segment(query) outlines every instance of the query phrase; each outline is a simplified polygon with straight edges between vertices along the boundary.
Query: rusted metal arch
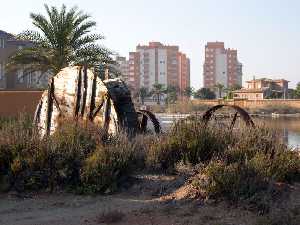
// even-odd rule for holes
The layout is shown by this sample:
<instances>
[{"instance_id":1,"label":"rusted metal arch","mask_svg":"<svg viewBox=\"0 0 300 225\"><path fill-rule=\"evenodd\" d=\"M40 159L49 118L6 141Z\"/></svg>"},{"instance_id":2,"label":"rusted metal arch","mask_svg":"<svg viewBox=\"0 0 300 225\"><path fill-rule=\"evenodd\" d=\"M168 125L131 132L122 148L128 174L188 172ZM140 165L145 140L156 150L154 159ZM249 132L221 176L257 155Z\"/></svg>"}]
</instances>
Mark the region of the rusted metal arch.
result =
<instances>
[{"instance_id":1,"label":"rusted metal arch","mask_svg":"<svg viewBox=\"0 0 300 225\"><path fill-rule=\"evenodd\" d=\"M161 127L159 122L155 115L151 112L147 110L140 110L136 112L138 113L138 115L142 116L139 127L140 131L144 133L145 132L146 132L149 118L152 123L154 128L155 133L157 134L161 133Z\"/></svg>"},{"instance_id":2,"label":"rusted metal arch","mask_svg":"<svg viewBox=\"0 0 300 225\"><path fill-rule=\"evenodd\" d=\"M214 106L209 109L203 114L202 119L204 122L206 126L214 113L218 110L224 107L228 107L234 109L236 112L231 122L230 128L231 130L234 126L238 115L238 113L247 126L255 127L255 125L250 115L244 109L240 107L235 105L220 104L215 106Z\"/></svg>"}]
</instances>

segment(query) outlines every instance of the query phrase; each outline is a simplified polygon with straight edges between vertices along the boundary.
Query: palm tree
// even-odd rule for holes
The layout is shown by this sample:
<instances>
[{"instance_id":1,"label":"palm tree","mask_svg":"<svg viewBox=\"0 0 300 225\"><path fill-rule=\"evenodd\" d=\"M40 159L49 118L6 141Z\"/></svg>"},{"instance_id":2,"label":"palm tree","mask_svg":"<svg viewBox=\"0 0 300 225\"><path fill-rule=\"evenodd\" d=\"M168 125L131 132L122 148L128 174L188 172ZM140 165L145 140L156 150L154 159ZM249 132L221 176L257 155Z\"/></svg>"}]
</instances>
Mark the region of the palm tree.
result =
<instances>
[{"instance_id":1,"label":"palm tree","mask_svg":"<svg viewBox=\"0 0 300 225\"><path fill-rule=\"evenodd\" d=\"M153 87L151 92L153 96L156 100L157 104L160 105L161 96L165 93L165 89L163 84L162 84L157 83L153 84Z\"/></svg>"},{"instance_id":2,"label":"palm tree","mask_svg":"<svg viewBox=\"0 0 300 225\"><path fill-rule=\"evenodd\" d=\"M25 68L25 72L41 71L43 75L46 72L52 75L57 73L63 68L67 66L78 65L85 65L98 71L105 65L108 66L114 63L111 56L112 52L96 43L104 37L98 34L92 34L91 30L96 26L96 22L90 20L90 16L80 11L75 7L68 10L64 4L61 8L51 7L45 4L46 15L31 13L30 16L33 24L37 29L37 31L33 31L27 30L17 36L18 39L26 40L32 43L30 47L21 49L11 56L7 65L7 70L16 70L20 68Z\"/></svg>"},{"instance_id":3,"label":"palm tree","mask_svg":"<svg viewBox=\"0 0 300 225\"><path fill-rule=\"evenodd\" d=\"M212 91L208 88L202 88L198 90L194 93L193 97L194 95L194 98L199 99L215 99L216 97L215 92Z\"/></svg>"},{"instance_id":4,"label":"palm tree","mask_svg":"<svg viewBox=\"0 0 300 225\"><path fill-rule=\"evenodd\" d=\"M143 106L144 102L144 101L147 96L149 96L149 93L147 88L143 87L141 87L138 91L138 96L140 99Z\"/></svg>"},{"instance_id":5,"label":"palm tree","mask_svg":"<svg viewBox=\"0 0 300 225\"><path fill-rule=\"evenodd\" d=\"M233 91L238 90L242 88L240 85L236 84L233 85L227 88L223 89L226 93L226 99L232 99L233 97Z\"/></svg>"},{"instance_id":6,"label":"palm tree","mask_svg":"<svg viewBox=\"0 0 300 225\"><path fill-rule=\"evenodd\" d=\"M186 87L183 91L183 95L189 98L194 95L195 91L196 90L192 87Z\"/></svg>"},{"instance_id":7,"label":"palm tree","mask_svg":"<svg viewBox=\"0 0 300 225\"><path fill-rule=\"evenodd\" d=\"M218 98L222 98L222 92L224 89L224 85L219 83L218 83L214 86L215 90L216 88L218 92Z\"/></svg>"},{"instance_id":8,"label":"palm tree","mask_svg":"<svg viewBox=\"0 0 300 225\"><path fill-rule=\"evenodd\" d=\"M175 86L169 85L165 90L166 95L166 99L165 99L167 104L171 103L175 103L177 100L179 89L179 88Z\"/></svg>"}]
</instances>

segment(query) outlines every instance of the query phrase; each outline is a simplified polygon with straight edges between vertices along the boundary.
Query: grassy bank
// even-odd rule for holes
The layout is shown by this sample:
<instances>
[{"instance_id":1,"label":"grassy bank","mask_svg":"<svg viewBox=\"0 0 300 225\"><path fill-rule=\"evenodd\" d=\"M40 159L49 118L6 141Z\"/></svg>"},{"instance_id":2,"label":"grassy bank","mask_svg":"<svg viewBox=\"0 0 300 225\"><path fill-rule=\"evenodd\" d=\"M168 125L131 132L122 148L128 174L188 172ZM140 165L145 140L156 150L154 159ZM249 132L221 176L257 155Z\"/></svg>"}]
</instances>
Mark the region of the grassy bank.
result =
<instances>
[{"instance_id":1,"label":"grassy bank","mask_svg":"<svg viewBox=\"0 0 300 225\"><path fill-rule=\"evenodd\" d=\"M168 132L159 136L150 134L146 135L140 135L130 139L124 134L103 141L101 129L89 124L75 124L70 121L65 123L55 134L48 138L40 139L37 132L29 118L20 116L17 120L4 120L0 128L0 191L15 190L19 192L46 190L50 191L65 190L77 193L112 193L125 183L130 175L141 171L173 173L177 173L178 164L185 165L197 172L190 179L194 196L203 199L225 200L234 203L244 203L262 212L267 212L270 206L284 191L288 184L300 181L300 158L297 152L290 151L286 145L282 143L274 131L261 127L251 129L247 128L241 128L231 131L213 124L207 127L200 121L180 121Z\"/></svg>"},{"instance_id":2,"label":"grassy bank","mask_svg":"<svg viewBox=\"0 0 300 225\"><path fill-rule=\"evenodd\" d=\"M194 101L188 100L184 101L177 101L176 103L167 105L154 105L150 107L152 112L161 113L181 113L185 114L190 113L202 113L208 110L213 105L201 104L200 104ZM288 105L282 104L280 105L276 103L277 104L271 104L263 106L263 107L258 105L257 107L245 108L246 111L251 114L262 115L271 115L272 113L283 114L295 114L300 113L300 108L294 107ZM231 110L227 108L225 108L217 112L227 114L232 111Z\"/></svg>"},{"instance_id":3,"label":"grassy bank","mask_svg":"<svg viewBox=\"0 0 300 225\"><path fill-rule=\"evenodd\" d=\"M253 114L270 114L274 113L281 114L293 114L300 113L300 109L299 108L286 105L267 105L263 107L258 107L245 109L250 113Z\"/></svg>"}]
</instances>

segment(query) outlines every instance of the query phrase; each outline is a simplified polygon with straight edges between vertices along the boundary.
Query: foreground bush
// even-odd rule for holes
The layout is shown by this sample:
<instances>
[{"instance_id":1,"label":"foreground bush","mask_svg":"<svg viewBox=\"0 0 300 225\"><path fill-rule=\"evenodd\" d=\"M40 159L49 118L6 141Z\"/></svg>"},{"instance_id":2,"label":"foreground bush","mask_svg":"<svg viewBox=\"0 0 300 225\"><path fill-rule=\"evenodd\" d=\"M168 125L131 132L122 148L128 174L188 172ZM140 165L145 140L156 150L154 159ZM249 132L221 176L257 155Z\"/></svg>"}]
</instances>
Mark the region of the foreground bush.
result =
<instances>
[{"instance_id":1,"label":"foreground bush","mask_svg":"<svg viewBox=\"0 0 300 225\"><path fill-rule=\"evenodd\" d=\"M134 149L134 145L125 137L117 139L110 138L104 143L102 137L101 130L93 125L77 124L71 121L64 122L64 126L58 129L53 135L48 138L40 139L38 132L28 121L21 118L16 120L9 122L0 129L0 190L4 191L11 189L19 191L47 189L52 190L63 188L83 192L103 192L109 189L115 189L117 181L120 177L126 175L130 166Z\"/></svg>"},{"instance_id":2,"label":"foreground bush","mask_svg":"<svg viewBox=\"0 0 300 225\"><path fill-rule=\"evenodd\" d=\"M234 134L236 142L230 144L223 153L217 157L212 158L208 164L206 164L193 181L194 187L204 196L208 198L224 198L234 202L239 201L247 202L263 212L267 212L274 198L280 193L281 187L278 182L290 183L300 181L300 158L298 152L294 152L287 148L273 131L262 128L256 128L254 129L246 129Z\"/></svg>"},{"instance_id":3,"label":"foreground bush","mask_svg":"<svg viewBox=\"0 0 300 225\"><path fill-rule=\"evenodd\" d=\"M112 139L109 144L101 144L96 147L95 151L91 154L84 160L83 165L80 172L80 178L82 183L82 187L81 189L85 192L111 192L116 190L119 185L120 179L130 173L132 168L135 156L135 149L136 147L133 143L128 141L127 137L122 135L119 137Z\"/></svg>"},{"instance_id":4,"label":"foreground bush","mask_svg":"<svg viewBox=\"0 0 300 225\"><path fill-rule=\"evenodd\" d=\"M158 137L154 137L147 147L146 162L147 166L156 170L171 171L173 170L178 162L182 161L187 164L195 165L199 163L203 163L208 162L215 156L222 154L233 140L230 131L222 129L218 127L209 127L197 120L183 120L176 123L170 131L163 135Z\"/></svg>"}]
</instances>

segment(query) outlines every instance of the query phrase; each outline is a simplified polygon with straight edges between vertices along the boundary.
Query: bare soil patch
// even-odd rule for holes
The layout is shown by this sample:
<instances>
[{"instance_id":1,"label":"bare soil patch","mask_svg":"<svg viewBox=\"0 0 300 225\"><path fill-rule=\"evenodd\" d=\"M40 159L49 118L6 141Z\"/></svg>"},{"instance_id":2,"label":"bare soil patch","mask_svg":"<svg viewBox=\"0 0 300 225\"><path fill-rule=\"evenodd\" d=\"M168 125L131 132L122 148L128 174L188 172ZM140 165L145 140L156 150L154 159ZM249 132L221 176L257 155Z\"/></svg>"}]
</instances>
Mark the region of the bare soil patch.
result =
<instances>
[{"instance_id":1,"label":"bare soil patch","mask_svg":"<svg viewBox=\"0 0 300 225\"><path fill-rule=\"evenodd\" d=\"M278 220L283 220L282 224L300 224L300 183L291 187L291 192L284 201L281 201L273 207L269 215L259 216L257 213L239 206L232 206L225 202L204 201L190 198L189 192L191 191L188 184L185 184L188 178L182 175L143 175L134 176L133 183L128 187L124 188L118 193L104 196L98 195L90 196L76 195L68 193L59 193L51 194L47 193L29 194L20 195L16 193L12 192L0 195L0 225L75 225L81 224L86 225L111 224L138 225L140 224L159 225L191 225L195 224L212 225L245 225L274 224L274 218Z\"/></svg>"}]
</instances>

